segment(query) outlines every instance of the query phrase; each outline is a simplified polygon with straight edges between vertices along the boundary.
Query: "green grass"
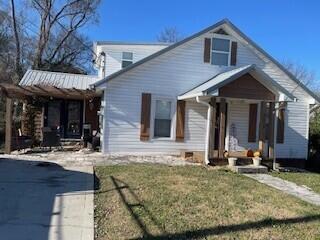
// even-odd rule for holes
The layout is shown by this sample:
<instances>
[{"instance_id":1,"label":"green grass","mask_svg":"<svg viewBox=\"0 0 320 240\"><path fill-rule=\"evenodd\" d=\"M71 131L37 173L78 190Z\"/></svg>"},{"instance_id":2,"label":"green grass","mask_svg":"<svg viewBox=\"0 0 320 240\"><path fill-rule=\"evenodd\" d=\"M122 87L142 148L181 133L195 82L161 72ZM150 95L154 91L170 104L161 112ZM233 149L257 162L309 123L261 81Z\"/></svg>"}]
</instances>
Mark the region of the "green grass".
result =
<instances>
[{"instance_id":1,"label":"green grass","mask_svg":"<svg viewBox=\"0 0 320 240\"><path fill-rule=\"evenodd\" d=\"M298 185L302 186L302 185L306 186L316 192L320 194L320 174L318 173L310 173L306 172L302 173L298 172L282 172L278 173L274 172L276 173L272 173L273 176L281 178L295 183Z\"/></svg>"},{"instance_id":2,"label":"green grass","mask_svg":"<svg viewBox=\"0 0 320 240\"><path fill-rule=\"evenodd\" d=\"M199 166L172 167L160 165L133 165L96 167L96 175L100 182L100 189L95 192L95 232L97 240L116 239L139 239L143 237L147 239L316 239L320 239L320 211L319 207L314 206L266 186L246 177L223 170L209 170Z\"/></svg>"}]
</instances>

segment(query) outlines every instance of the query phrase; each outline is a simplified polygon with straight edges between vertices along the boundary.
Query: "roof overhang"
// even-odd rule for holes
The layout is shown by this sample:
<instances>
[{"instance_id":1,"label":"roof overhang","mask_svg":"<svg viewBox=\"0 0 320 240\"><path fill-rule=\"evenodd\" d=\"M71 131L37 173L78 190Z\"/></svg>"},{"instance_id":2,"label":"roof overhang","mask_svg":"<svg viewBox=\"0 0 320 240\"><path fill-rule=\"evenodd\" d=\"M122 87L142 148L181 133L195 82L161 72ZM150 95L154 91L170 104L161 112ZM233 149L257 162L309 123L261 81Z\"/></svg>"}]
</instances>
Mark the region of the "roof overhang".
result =
<instances>
[{"instance_id":1,"label":"roof overhang","mask_svg":"<svg viewBox=\"0 0 320 240\"><path fill-rule=\"evenodd\" d=\"M206 81L192 89L177 97L180 100L184 100L204 96L219 96L219 89L224 86L239 78L248 73L254 77L258 81L267 88L273 93L274 93L276 97L276 101L295 101L297 100L293 94L288 91L279 84L268 75L256 66L254 65L248 65L241 67L230 70L219 74Z\"/></svg>"}]
</instances>

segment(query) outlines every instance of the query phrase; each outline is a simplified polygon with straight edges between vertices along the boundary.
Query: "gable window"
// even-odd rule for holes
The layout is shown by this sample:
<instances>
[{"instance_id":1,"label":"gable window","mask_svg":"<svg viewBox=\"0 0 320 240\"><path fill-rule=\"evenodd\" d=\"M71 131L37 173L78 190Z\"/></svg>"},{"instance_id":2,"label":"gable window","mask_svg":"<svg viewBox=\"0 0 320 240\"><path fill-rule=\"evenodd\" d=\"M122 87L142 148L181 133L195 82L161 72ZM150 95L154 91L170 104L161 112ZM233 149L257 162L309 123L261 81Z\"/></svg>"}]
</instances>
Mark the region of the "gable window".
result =
<instances>
[{"instance_id":1,"label":"gable window","mask_svg":"<svg viewBox=\"0 0 320 240\"><path fill-rule=\"evenodd\" d=\"M131 52L123 52L122 55L122 68L124 68L132 64L133 62L133 53Z\"/></svg>"},{"instance_id":2,"label":"gable window","mask_svg":"<svg viewBox=\"0 0 320 240\"><path fill-rule=\"evenodd\" d=\"M231 41L227 39L221 38L214 38L212 39L211 56L211 64L215 65L224 66L229 66L230 60L230 43Z\"/></svg>"},{"instance_id":3,"label":"gable window","mask_svg":"<svg viewBox=\"0 0 320 240\"><path fill-rule=\"evenodd\" d=\"M155 102L154 123L154 137L157 138L171 138L172 114L173 110L173 108L172 110L173 104L173 102L169 100L163 99L156 99Z\"/></svg>"}]
</instances>

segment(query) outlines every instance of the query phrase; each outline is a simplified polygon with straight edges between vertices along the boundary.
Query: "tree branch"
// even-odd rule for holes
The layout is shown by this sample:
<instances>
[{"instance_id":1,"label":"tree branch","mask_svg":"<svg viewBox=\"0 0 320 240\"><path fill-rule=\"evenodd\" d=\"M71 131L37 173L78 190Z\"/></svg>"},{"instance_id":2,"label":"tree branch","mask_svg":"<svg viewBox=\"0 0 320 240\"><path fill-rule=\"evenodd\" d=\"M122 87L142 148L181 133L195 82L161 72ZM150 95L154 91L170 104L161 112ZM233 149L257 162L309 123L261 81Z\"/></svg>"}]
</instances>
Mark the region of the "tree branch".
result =
<instances>
[{"instance_id":1,"label":"tree branch","mask_svg":"<svg viewBox=\"0 0 320 240\"><path fill-rule=\"evenodd\" d=\"M23 71L21 65L21 52L20 41L17 24L16 20L15 7L14 0L11 0L11 4L12 20L13 29L14 33L16 49L15 66L15 70L17 75L19 79L17 80L20 80L21 79L23 75Z\"/></svg>"}]
</instances>

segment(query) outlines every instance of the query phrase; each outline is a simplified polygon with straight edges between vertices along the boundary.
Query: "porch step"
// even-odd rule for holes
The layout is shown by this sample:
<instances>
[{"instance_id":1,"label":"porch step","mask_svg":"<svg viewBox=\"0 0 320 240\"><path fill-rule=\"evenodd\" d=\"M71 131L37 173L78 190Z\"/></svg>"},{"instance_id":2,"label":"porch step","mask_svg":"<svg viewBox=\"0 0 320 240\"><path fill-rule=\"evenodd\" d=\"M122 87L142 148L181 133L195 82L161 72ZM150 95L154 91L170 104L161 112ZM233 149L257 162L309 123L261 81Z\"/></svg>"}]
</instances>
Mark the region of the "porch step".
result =
<instances>
[{"instance_id":1,"label":"porch step","mask_svg":"<svg viewBox=\"0 0 320 240\"><path fill-rule=\"evenodd\" d=\"M266 173L268 172L268 168L265 166L259 166L249 165L246 165L242 166L229 166L230 169L234 172L243 174L244 173Z\"/></svg>"}]
</instances>

